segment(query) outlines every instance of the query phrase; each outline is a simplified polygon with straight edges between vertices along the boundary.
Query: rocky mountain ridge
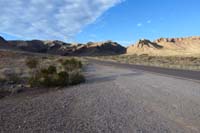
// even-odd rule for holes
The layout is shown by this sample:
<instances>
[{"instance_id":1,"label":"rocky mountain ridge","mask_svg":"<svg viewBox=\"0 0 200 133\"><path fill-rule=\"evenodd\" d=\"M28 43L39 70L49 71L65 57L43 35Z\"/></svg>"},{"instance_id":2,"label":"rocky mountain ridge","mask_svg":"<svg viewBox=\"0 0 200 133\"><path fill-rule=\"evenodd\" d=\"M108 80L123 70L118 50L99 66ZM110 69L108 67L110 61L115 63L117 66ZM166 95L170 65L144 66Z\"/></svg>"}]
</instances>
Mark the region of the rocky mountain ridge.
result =
<instances>
[{"instance_id":1,"label":"rocky mountain ridge","mask_svg":"<svg viewBox=\"0 0 200 133\"><path fill-rule=\"evenodd\" d=\"M110 41L100 42L90 42L86 44L77 44L67 43L60 41L57 40L53 41L32 40L28 41L23 41L17 40L11 41L7 41L1 37L0 40L0 48L4 48L9 49L26 51L31 52L45 53L62 55L79 56L85 56L104 55L112 55L125 54L126 50L126 48L115 42Z\"/></svg>"},{"instance_id":2,"label":"rocky mountain ridge","mask_svg":"<svg viewBox=\"0 0 200 133\"><path fill-rule=\"evenodd\" d=\"M56 40L50 41L52 40L44 41L40 40L22 41L17 40L15 41L6 41L4 38L0 37L0 48L19 50L33 52L45 53L62 55L77 56L98 56L109 55L130 54L147 54L152 55L165 56L180 55L180 56L184 55L188 56L193 55L200 55L200 36L195 36L197 37L174 38L160 38L154 41L151 41L146 39L142 39L137 42L137 43L126 48L122 46L116 42L111 41L99 42L89 42L86 44L77 44L67 43L60 41Z\"/></svg>"},{"instance_id":3,"label":"rocky mountain ridge","mask_svg":"<svg viewBox=\"0 0 200 133\"><path fill-rule=\"evenodd\" d=\"M0 36L0 48L2 46L6 46L8 43L4 38Z\"/></svg>"}]
</instances>

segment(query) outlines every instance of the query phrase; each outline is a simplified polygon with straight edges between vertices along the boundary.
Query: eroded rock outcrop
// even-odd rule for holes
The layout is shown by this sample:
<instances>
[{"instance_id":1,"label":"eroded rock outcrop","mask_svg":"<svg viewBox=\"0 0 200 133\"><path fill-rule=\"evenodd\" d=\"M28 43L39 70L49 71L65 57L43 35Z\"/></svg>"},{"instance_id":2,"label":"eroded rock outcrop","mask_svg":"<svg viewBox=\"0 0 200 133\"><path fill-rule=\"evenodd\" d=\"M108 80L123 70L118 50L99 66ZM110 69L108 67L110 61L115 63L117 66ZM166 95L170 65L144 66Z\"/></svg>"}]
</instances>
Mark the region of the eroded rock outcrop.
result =
<instances>
[{"instance_id":1,"label":"eroded rock outcrop","mask_svg":"<svg viewBox=\"0 0 200 133\"><path fill-rule=\"evenodd\" d=\"M152 41L145 39L141 39L143 40L139 40L136 44L132 45L127 48L127 53L129 54L133 53L136 54L142 52L149 52L151 50L159 50L163 48L164 47L160 45L155 42L150 42Z\"/></svg>"},{"instance_id":2,"label":"eroded rock outcrop","mask_svg":"<svg viewBox=\"0 0 200 133\"><path fill-rule=\"evenodd\" d=\"M194 36L192 37L178 38L160 38L154 41L154 42L159 43L165 43L163 42L168 43L166 42L170 43L174 43L179 42L183 41L181 42L188 41L200 41L200 37L196 36Z\"/></svg>"},{"instance_id":3,"label":"eroded rock outcrop","mask_svg":"<svg viewBox=\"0 0 200 133\"><path fill-rule=\"evenodd\" d=\"M196 56L200 55L200 37L196 36L197 37L174 38L160 38L156 40L153 42L150 41L145 39L141 40L137 43L127 48L127 54L145 54L163 56L170 56L174 55L187 56L191 56L195 55Z\"/></svg>"}]
</instances>

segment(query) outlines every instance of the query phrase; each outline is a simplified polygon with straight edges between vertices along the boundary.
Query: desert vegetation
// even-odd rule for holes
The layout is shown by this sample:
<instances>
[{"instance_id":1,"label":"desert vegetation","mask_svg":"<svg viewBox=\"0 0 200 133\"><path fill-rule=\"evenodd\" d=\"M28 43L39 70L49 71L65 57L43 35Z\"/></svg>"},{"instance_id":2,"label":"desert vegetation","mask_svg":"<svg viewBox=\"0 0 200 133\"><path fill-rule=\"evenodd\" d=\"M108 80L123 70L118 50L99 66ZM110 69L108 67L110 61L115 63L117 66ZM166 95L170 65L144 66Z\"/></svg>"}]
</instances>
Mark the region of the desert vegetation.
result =
<instances>
[{"instance_id":1,"label":"desert vegetation","mask_svg":"<svg viewBox=\"0 0 200 133\"><path fill-rule=\"evenodd\" d=\"M45 67L38 67L38 61L35 59L28 59L26 63L26 64L31 70L29 81L30 86L33 87L62 87L71 85L75 85L81 83L85 81L84 77L81 72L82 65L81 61L78 60L74 58L70 58L72 59L61 59L56 62L59 64L53 65L49 65Z\"/></svg>"},{"instance_id":2,"label":"desert vegetation","mask_svg":"<svg viewBox=\"0 0 200 133\"><path fill-rule=\"evenodd\" d=\"M85 81L85 78L82 72L83 65L81 60L77 58L57 56L51 55L41 56L43 55L38 55L24 54L12 52L2 52L1 50L0 56L1 60L0 61L0 97L11 94L20 92L24 90L38 88L43 88L47 89L47 88L51 89L56 88L60 88L79 84Z\"/></svg>"},{"instance_id":3,"label":"desert vegetation","mask_svg":"<svg viewBox=\"0 0 200 133\"><path fill-rule=\"evenodd\" d=\"M126 55L110 56L106 56L96 57L96 59L100 59L105 60L114 61L122 63L134 64L139 65L156 66L156 67L173 68L178 69L193 70L200 71L200 57L188 57L170 56L153 56L146 54L136 55L138 54L134 54L132 55Z\"/></svg>"}]
</instances>

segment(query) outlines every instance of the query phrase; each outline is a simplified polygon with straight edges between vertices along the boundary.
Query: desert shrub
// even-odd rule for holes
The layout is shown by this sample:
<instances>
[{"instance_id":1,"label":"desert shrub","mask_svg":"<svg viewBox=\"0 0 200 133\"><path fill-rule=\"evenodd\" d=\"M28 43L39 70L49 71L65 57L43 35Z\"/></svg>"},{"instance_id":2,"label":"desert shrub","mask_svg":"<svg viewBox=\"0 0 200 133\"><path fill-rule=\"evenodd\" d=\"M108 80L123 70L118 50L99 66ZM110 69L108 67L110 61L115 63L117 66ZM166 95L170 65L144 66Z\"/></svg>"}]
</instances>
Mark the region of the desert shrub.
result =
<instances>
[{"instance_id":1,"label":"desert shrub","mask_svg":"<svg viewBox=\"0 0 200 133\"><path fill-rule=\"evenodd\" d=\"M134 57L137 57L139 55L136 54L134 54L130 56Z\"/></svg>"},{"instance_id":2,"label":"desert shrub","mask_svg":"<svg viewBox=\"0 0 200 133\"><path fill-rule=\"evenodd\" d=\"M190 57L189 59L190 61L194 61L198 59L199 58L194 57Z\"/></svg>"},{"instance_id":3,"label":"desert shrub","mask_svg":"<svg viewBox=\"0 0 200 133\"><path fill-rule=\"evenodd\" d=\"M68 59L62 60L64 59L59 59L58 62L62 65L57 65L57 67L53 65L48 66L47 68L44 68L36 69L33 74L32 72L30 79L29 77L29 83L31 87L63 87L65 86L78 84L84 81L85 81L84 76L81 74L79 69L83 68L82 67L82 62L74 58L70 58L72 59ZM59 70L56 69L59 68Z\"/></svg>"},{"instance_id":4,"label":"desert shrub","mask_svg":"<svg viewBox=\"0 0 200 133\"><path fill-rule=\"evenodd\" d=\"M30 83L31 87L50 87L63 86L67 86L69 83L69 76L68 72L64 71L57 73L56 67L54 66L50 66L46 69L42 69L36 72L36 74L32 76L29 80L29 85Z\"/></svg>"},{"instance_id":5,"label":"desert shrub","mask_svg":"<svg viewBox=\"0 0 200 133\"><path fill-rule=\"evenodd\" d=\"M82 62L78 60L77 60L74 58L70 59L67 59L63 61L62 61L61 65L62 64L65 69L65 70L70 71L76 70L82 68Z\"/></svg>"},{"instance_id":6,"label":"desert shrub","mask_svg":"<svg viewBox=\"0 0 200 133\"><path fill-rule=\"evenodd\" d=\"M4 82L5 84L7 80L5 78L1 78L0 76L0 85L4 84Z\"/></svg>"},{"instance_id":7,"label":"desert shrub","mask_svg":"<svg viewBox=\"0 0 200 133\"><path fill-rule=\"evenodd\" d=\"M58 81L57 81L60 87L61 86L65 86L69 85L69 74L67 72L63 71L61 72L59 72L58 75Z\"/></svg>"},{"instance_id":8,"label":"desert shrub","mask_svg":"<svg viewBox=\"0 0 200 133\"><path fill-rule=\"evenodd\" d=\"M20 83L22 79L21 78L18 73L16 73L15 69L8 69L4 71L2 80L7 83L11 84L15 84Z\"/></svg>"},{"instance_id":9,"label":"desert shrub","mask_svg":"<svg viewBox=\"0 0 200 133\"><path fill-rule=\"evenodd\" d=\"M32 87L37 87L41 85L40 82L40 80L35 76L31 77L30 77L28 81L28 82L31 88Z\"/></svg>"},{"instance_id":10,"label":"desert shrub","mask_svg":"<svg viewBox=\"0 0 200 133\"><path fill-rule=\"evenodd\" d=\"M60 86L58 83L58 82L57 78L58 80L57 75L45 75L39 78L40 79L39 82L39 86L48 87L53 87Z\"/></svg>"},{"instance_id":11,"label":"desert shrub","mask_svg":"<svg viewBox=\"0 0 200 133\"><path fill-rule=\"evenodd\" d=\"M52 66L49 66L47 70L47 74L55 74L57 71L56 67L51 65Z\"/></svg>"},{"instance_id":12,"label":"desert shrub","mask_svg":"<svg viewBox=\"0 0 200 133\"><path fill-rule=\"evenodd\" d=\"M39 63L39 61L35 58L27 58L26 63L27 66L31 69L32 69L36 68Z\"/></svg>"},{"instance_id":13,"label":"desert shrub","mask_svg":"<svg viewBox=\"0 0 200 133\"><path fill-rule=\"evenodd\" d=\"M68 84L72 85L76 85L79 84L83 82L85 82L85 77L83 76L84 75L79 72L73 72L75 73L71 73L70 78L70 83Z\"/></svg>"},{"instance_id":14,"label":"desert shrub","mask_svg":"<svg viewBox=\"0 0 200 133\"><path fill-rule=\"evenodd\" d=\"M7 77L9 79L6 79L10 82L8 83L16 84L20 83L22 79L15 73L12 74Z\"/></svg>"},{"instance_id":15,"label":"desert shrub","mask_svg":"<svg viewBox=\"0 0 200 133\"><path fill-rule=\"evenodd\" d=\"M143 54L139 55L139 57L148 57L150 55L146 54Z\"/></svg>"},{"instance_id":16,"label":"desert shrub","mask_svg":"<svg viewBox=\"0 0 200 133\"><path fill-rule=\"evenodd\" d=\"M155 58L152 56L148 56L148 60L151 60Z\"/></svg>"},{"instance_id":17,"label":"desert shrub","mask_svg":"<svg viewBox=\"0 0 200 133\"><path fill-rule=\"evenodd\" d=\"M41 69L35 72L35 74L31 76L31 78L29 80L29 84L33 87L40 86L44 86L48 87L57 86L56 83L57 85L56 80L56 71L57 71L55 66L50 66L46 69Z\"/></svg>"}]
</instances>

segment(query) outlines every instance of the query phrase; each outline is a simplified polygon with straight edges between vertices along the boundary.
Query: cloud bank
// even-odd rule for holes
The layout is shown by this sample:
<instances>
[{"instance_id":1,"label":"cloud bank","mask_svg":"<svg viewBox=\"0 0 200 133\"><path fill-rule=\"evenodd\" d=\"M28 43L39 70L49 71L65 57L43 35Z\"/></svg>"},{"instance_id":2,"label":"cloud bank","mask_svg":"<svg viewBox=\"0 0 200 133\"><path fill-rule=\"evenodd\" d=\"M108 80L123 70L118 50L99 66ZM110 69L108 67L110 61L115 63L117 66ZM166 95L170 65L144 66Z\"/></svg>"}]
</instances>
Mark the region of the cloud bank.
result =
<instances>
[{"instance_id":1,"label":"cloud bank","mask_svg":"<svg viewBox=\"0 0 200 133\"><path fill-rule=\"evenodd\" d=\"M82 30L87 25L92 23L106 11L110 8L123 1L124 0L0 0L0 32L21 37L27 39L31 39L35 38L40 39L57 39L62 40L69 39L74 36Z\"/></svg>"}]
</instances>

